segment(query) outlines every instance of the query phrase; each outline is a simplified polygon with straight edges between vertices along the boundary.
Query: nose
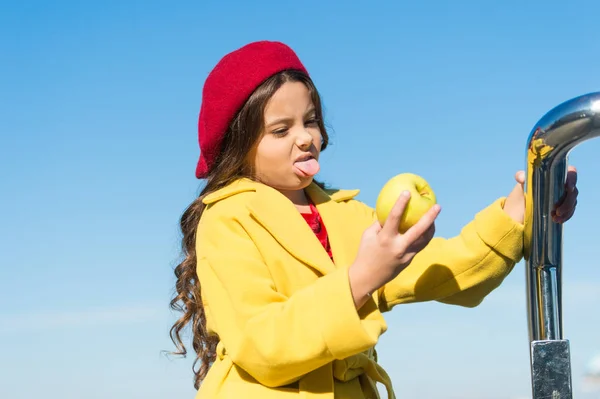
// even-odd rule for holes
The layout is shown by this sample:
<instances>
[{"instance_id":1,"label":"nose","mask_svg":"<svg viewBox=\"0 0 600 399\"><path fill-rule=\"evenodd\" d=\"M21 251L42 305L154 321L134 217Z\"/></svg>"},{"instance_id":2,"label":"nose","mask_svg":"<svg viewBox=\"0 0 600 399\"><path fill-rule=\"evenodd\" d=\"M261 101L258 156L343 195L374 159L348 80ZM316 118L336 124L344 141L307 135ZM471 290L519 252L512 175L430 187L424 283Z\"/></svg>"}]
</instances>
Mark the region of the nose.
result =
<instances>
[{"instance_id":1,"label":"nose","mask_svg":"<svg viewBox=\"0 0 600 399\"><path fill-rule=\"evenodd\" d=\"M313 142L313 136L305 129L301 129L298 134L296 140L297 146L303 150L306 150L310 148Z\"/></svg>"}]
</instances>

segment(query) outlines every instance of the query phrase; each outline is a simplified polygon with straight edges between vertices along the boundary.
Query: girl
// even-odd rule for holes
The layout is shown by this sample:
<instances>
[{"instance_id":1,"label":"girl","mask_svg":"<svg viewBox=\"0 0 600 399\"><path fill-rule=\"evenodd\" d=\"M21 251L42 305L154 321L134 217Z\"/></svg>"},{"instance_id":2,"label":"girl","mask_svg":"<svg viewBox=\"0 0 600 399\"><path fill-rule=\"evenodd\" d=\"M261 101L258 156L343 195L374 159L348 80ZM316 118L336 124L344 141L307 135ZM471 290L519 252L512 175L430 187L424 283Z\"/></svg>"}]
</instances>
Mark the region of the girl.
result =
<instances>
[{"instance_id":1,"label":"girl","mask_svg":"<svg viewBox=\"0 0 600 399\"><path fill-rule=\"evenodd\" d=\"M185 259L175 268L177 294L170 306L184 313L170 330L179 354L187 354L179 333L191 322L193 337L195 382L199 398L270 399L288 398L353 399L378 398L375 382L383 383L390 398L395 398L390 378L378 364L374 346L387 327L382 315L396 305L420 301L434 301L470 307L476 306L502 281L522 256L524 202L522 173L512 193L479 212L457 237L449 239L433 238L439 206L434 207L404 235L397 231L408 196L401 195L383 227L377 222L373 209L354 199L359 190L329 190L313 179L319 170L319 154L328 144L319 95L301 61L287 45L264 41L249 44L223 57L205 81L199 120L200 157L195 176L207 180L203 191L180 218ZM555 221L563 222L572 216L577 195L573 170L568 181L568 194L556 209Z\"/></svg>"}]
</instances>

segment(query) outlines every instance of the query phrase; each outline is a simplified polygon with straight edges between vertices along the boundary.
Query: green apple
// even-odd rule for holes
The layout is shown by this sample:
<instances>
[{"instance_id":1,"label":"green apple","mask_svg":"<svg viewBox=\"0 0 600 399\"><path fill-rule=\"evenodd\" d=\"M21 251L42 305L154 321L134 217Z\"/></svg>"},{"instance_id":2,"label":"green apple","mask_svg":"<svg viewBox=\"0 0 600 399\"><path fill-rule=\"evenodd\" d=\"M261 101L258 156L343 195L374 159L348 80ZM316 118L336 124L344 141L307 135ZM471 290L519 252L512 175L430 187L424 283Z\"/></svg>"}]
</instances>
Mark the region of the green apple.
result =
<instances>
[{"instance_id":1,"label":"green apple","mask_svg":"<svg viewBox=\"0 0 600 399\"><path fill-rule=\"evenodd\" d=\"M435 194L425 179L415 174L409 173L402 173L391 178L383 187L378 196L376 204L376 213L379 223L383 225L394 205L403 191L409 191L411 195L410 199L406 207L400 223L399 232L404 233L420 219L432 206L436 204L436 198Z\"/></svg>"}]
</instances>

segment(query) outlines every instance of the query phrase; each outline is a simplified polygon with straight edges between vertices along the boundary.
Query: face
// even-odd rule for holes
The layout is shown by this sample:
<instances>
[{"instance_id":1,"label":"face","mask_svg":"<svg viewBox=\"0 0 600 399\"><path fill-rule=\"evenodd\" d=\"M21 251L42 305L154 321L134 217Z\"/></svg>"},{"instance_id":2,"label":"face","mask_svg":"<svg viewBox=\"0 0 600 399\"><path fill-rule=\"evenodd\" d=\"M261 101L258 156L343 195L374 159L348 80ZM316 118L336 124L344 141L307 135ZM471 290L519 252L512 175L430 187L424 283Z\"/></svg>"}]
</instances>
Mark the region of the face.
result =
<instances>
[{"instance_id":1,"label":"face","mask_svg":"<svg viewBox=\"0 0 600 399\"><path fill-rule=\"evenodd\" d=\"M265 107L264 117L265 127L257 145L250 156L257 178L264 183L283 192L305 189L312 181L313 175L317 171L318 160L321 148L321 133L317 123L315 110L308 88L301 82L285 82L274 94Z\"/></svg>"}]
</instances>

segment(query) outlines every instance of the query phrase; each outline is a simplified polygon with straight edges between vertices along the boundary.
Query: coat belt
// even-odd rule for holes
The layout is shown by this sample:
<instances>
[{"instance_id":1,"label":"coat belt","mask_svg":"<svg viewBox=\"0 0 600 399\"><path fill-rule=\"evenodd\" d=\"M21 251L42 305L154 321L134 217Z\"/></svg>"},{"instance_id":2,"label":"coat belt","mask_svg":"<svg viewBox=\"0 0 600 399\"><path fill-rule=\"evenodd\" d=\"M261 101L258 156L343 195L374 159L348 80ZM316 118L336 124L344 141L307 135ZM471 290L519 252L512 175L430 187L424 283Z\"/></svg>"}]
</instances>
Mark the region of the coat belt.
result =
<instances>
[{"instance_id":1,"label":"coat belt","mask_svg":"<svg viewBox=\"0 0 600 399\"><path fill-rule=\"evenodd\" d=\"M373 357L373 350L367 352L358 354L342 360L335 360L332 364L332 370L333 378L342 382L346 382L358 377L365 375L374 382L378 382L384 385L387 391L388 399L396 399L390 378L386 371L377 363ZM315 396L321 399L329 399L329 396L333 399L333 394L324 396L323 393L312 395L311 392L305 391L303 396L307 399L311 398ZM221 361L227 356L226 351L223 345L219 344L217 347L217 356ZM372 389L376 391L376 387L372 383Z\"/></svg>"}]
</instances>

